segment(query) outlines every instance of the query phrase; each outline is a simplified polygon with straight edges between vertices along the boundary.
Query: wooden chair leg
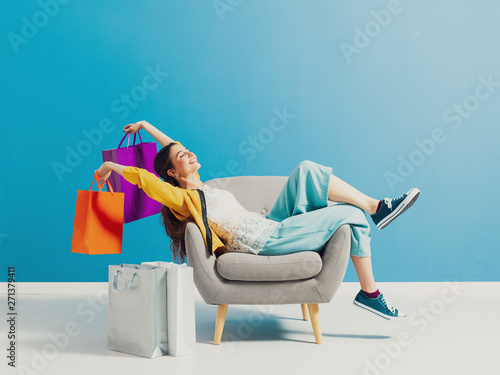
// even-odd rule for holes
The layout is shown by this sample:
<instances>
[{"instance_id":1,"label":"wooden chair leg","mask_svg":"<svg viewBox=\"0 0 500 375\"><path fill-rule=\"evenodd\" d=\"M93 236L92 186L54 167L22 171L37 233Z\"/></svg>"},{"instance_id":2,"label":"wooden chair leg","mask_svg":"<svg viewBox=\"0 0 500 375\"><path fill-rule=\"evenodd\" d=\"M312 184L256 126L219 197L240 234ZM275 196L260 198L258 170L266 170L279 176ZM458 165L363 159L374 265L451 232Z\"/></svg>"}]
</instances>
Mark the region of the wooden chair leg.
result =
<instances>
[{"instance_id":1,"label":"wooden chair leg","mask_svg":"<svg viewBox=\"0 0 500 375\"><path fill-rule=\"evenodd\" d=\"M302 314L303 316L303 320L307 321L309 319L308 314L308 309L307 304L301 304Z\"/></svg>"},{"instance_id":2,"label":"wooden chair leg","mask_svg":"<svg viewBox=\"0 0 500 375\"><path fill-rule=\"evenodd\" d=\"M319 315L319 305L317 304L307 304L308 307L312 325L316 341L317 344L321 344L322 339L321 334L320 322Z\"/></svg>"},{"instance_id":3,"label":"wooden chair leg","mask_svg":"<svg viewBox=\"0 0 500 375\"><path fill-rule=\"evenodd\" d=\"M228 308L228 304L224 305L217 305L216 323L215 328L214 343L215 345L219 345L220 343L223 330L227 312Z\"/></svg>"}]
</instances>

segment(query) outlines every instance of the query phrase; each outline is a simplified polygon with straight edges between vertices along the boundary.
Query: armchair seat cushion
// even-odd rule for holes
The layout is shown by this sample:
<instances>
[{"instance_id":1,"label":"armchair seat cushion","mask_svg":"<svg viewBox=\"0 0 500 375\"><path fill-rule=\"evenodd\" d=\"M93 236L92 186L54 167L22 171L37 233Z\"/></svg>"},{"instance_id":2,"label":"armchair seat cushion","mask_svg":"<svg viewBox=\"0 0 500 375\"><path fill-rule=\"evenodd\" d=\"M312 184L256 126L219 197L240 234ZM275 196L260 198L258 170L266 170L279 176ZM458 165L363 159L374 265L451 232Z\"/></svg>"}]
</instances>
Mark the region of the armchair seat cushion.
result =
<instances>
[{"instance_id":1,"label":"armchair seat cushion","mask_svg":"<svg viewBox=\"0 0 500 375\"><path fill-rule=\"evenodd\" d=\"M247 253L229 252L223 254L218 257L216 263L217 270L220 275L227 280L250 281L275 281L298 280L315 277L322 270L322 260L320 254L314 251L303 251L290 254L275 256L256 255Z\"/></svg>"}]
</instances>

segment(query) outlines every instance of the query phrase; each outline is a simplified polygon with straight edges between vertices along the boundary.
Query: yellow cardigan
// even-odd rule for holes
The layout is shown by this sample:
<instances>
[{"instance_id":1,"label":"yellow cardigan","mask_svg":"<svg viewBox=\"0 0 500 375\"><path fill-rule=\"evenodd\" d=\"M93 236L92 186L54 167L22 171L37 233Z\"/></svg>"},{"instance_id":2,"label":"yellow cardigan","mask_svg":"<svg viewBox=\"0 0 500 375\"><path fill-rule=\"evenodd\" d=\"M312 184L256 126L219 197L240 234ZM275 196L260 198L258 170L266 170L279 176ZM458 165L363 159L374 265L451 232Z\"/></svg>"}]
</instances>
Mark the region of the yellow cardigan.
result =
<instances>
[{"instance_id":1,"label":"yellow cardigan","mask_svg":"<svg viewBox=\"0 0 500 375\"><path fill-rule=\"evenodd\" d=\"M164 181L154 174L142 168L128 166L123 169L123 177L129 182L138 186L151 198L170 208L172 212L178 220L183 221L190 217L193 217L203 236L208 249L211 249L212 254L220 248L223 249L225 245L209 227L206 214L206 204L204 194L201 189L186 189L178 187ZM196 176L201 180L197 171ZM180 144L180 142L174 141Z\"/></svg>"}]
</instances>

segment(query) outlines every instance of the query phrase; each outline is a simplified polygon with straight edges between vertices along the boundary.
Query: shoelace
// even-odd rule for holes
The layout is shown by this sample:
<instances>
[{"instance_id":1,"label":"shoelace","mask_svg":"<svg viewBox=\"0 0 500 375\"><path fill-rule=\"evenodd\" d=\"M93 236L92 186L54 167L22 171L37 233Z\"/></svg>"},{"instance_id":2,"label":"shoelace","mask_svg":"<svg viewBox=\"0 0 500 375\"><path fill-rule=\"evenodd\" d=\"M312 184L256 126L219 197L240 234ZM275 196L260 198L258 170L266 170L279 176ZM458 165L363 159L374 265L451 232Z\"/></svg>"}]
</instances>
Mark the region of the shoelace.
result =
<instances>
[{"instance_id":1,"label":"shoelace","mask_svg":"<svg viewBox=\"0 0 500 375\"><path fill-rule=\"evenodd\" d=\"M384 203L389 207L387 208L392 209L392 204L390 199L388 198L384 198Z\"/></svg>"},{"instance_id":2,"label":"shoelace","mask_svg":"<svg viewBox=\"0 0 500 375\"><path fill-rule=\"evenodd\" d=\"M384 304L386 307L387 308L392 312L390 313L394 313L395 312L395 308L390 305L385 299L386 298L382 296L381 299Z\"/></svg>"},{"instance_id":3,"label":"shoelace","mask_svg":"<svg viewBox=\"0 0 500 375\"><path fill-rule=\"evenodd\" d=\"M392 201L396 201L405 196L405 194L404 194L400 196L395 198L390 199L388 198L384 198L384 201L389 209L392 209Z\"/></svg>"}]
</instances>

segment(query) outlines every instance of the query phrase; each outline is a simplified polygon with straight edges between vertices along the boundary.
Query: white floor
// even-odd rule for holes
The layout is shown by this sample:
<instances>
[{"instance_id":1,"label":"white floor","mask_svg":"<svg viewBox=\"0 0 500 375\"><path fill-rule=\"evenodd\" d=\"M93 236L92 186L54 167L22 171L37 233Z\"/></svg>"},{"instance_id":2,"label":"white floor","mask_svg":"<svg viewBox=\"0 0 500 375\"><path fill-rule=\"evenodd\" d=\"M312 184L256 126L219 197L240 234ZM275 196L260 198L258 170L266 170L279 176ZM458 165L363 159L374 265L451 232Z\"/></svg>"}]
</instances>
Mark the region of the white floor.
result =
<instances>
[{"instance_id":1,"label":"white floor","mask_svg":"<svg viewBox=\"0 0 500 375\"><path fill-rule=\"evenodd\" d=\"M382 374L456 374L499 373L500 325L500 283L377 283L388 301L408 314L409 318L398 322L388 321L353 306L352 301L359 288L359 283L344 283L330 303L320 305L322 344L315 343L311 322L302 320L300 305L229 305L221 345L213 345L216 306L206 305L196 293L196 354L182 357L167 356L149 359L107 350L107 301L99 302L96 297L101 290L107 290L107 283L17 283L17 369L7 366L6 284L2 282L0 298L2 309L0 341L2 350L0 366L0 374L48 374L53 375L124 374L237 374L302 374L306 373L375 375ZM50 337L61 337L68 325L78 333L56 347Z\"/></svg>"}]
</instances>

